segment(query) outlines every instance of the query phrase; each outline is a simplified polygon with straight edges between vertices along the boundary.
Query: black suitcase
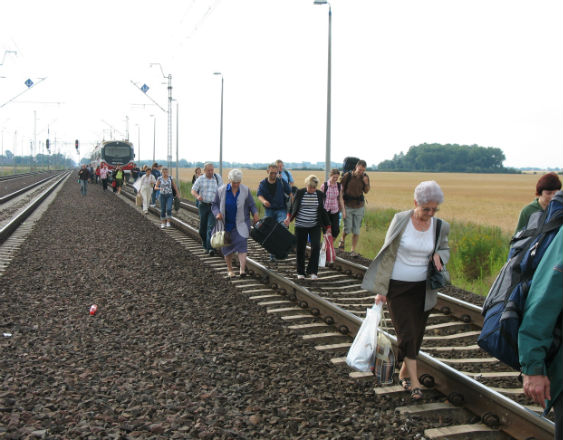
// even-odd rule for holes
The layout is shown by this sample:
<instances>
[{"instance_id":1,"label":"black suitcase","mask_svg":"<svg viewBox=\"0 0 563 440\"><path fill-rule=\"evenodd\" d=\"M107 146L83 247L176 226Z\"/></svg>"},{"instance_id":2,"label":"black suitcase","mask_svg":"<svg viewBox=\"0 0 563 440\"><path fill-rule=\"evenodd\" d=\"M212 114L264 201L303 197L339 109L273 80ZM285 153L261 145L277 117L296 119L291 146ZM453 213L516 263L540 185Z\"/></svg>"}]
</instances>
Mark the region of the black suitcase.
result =
<instances>
[{"instance_id":1,"label":"black suitcase","mask_svg":"<svg viewBox=\"0 0 563 440\"><path fill-rule=\"evenodd\" d=\"M295 236L281 224L277 222L273 217L266 217L255 224L251 229L250 233L251 237L270 253L279 259L286 258L289 252L294 250L296 241Z\"/></svg>"}]
</instances>

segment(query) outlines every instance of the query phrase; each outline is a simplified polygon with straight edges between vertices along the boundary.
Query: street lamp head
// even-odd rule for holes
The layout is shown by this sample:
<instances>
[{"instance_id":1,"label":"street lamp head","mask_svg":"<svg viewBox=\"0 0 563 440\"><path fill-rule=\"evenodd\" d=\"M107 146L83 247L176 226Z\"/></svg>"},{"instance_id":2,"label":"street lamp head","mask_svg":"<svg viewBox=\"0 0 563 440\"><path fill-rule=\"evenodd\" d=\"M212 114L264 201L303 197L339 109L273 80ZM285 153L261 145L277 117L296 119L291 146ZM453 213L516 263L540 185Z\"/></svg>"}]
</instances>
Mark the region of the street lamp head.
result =
<instances>
[{"instance_id":1,"label":"street lamp head","mask_svg":"<svg viewBox=\"0 0 563 440\"><path fill-rule=\"evenodd\" d=\"M323 5L328 4L328 1L326 0L314 0L314 4L317 5Z\"/></svg>"},{"instance_id":2,"label":"street lamp head","mask_svg":"<svg viewBox=\"0 0 563 440\"><path fill-rule=\"evenodd\" d=\"M222 73L220 72L214 72L213 75L221 75L222 77Z\"/></svg>"}]
</instances>

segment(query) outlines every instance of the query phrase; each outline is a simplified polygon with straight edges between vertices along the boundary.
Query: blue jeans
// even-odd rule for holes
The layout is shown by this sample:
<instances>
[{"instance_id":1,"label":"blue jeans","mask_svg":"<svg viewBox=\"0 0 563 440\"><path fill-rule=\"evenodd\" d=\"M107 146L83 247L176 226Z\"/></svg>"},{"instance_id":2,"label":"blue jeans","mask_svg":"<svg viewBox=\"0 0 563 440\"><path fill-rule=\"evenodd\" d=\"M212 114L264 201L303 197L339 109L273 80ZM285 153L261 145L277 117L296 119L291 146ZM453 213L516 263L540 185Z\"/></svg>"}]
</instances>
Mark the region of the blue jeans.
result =
<instances>
[{"instance_id":1,"label":"blue jeans","mask_svg":"<svg viewBox=\"0 0 563 440\"><path fill-rule=\"evenodd\" d=\"M285 219L287 214L287 210L285 209L279 209L265 208L265 217L272 217L277 221L275 222L282 223Z\"/></svg>"},{"instance_id":2,"label":"blue jeans","mask_svg":"<svg viewBox=\"0 0 563 440\"><path fill-rule=\"evenodd\" d=\"M153 191L151 198L151 205L155 205L157 197L161 196L160 195L160 191Z\"/></svg>"},{"instance_id":3,"label":"blue jeans","mask_svg":"<svg viewBox=\"0 0 563 440\"><path fill-rule=\"evenodd\" d=\"M88 182L87 180L82 180L81 178L80 182L81 190L81 194L84 196L86 196L87 192L87 188Z\"/></svg>"},{"instance_id":4,"label":"blue jeans","mask_svg":"<svg viewBox=\"0 0 563 440\"><path fill-rule=\"evenodd\" d=\"M199 232L202 242L204 248L207 252L212 248L210 242L211 232L215 224L215 218L211 210L211 204L209 203L200 202L198 208L200 220Z\"/></svg>"},{"instance_id":5,"label":"blue jeans","mask_svg":"<svg viewBox=\"0 0 563 440\"><path fill-rule=\"evenodd\" d=\"M168 219L170 219L172 210L173 197L172 193L168 194L162 194L161 192L160 197L160 211L161 209L160 218L161 220Z\"/></svg>"}]
</instances>

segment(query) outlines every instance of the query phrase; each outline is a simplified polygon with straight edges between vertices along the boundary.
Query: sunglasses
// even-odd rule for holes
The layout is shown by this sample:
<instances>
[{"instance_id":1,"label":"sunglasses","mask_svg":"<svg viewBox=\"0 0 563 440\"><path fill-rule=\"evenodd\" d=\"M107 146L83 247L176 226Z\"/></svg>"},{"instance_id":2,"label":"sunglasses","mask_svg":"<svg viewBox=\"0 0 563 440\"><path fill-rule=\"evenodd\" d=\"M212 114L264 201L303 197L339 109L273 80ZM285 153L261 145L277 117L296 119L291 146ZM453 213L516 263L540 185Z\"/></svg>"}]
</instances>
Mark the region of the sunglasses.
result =
<instances>
[{"instance_id":1,"label":"sunglasses","mask_svg":"<svg viewBox=\"0 0 563 440\"><path fill-rule=\"evenodd\" d=\"M434 213L439 211L441 209L439 208L431 208L425 207L427 208L421 208L423 212L427 213L434 212Z\"/></svg>"}]
</instances>

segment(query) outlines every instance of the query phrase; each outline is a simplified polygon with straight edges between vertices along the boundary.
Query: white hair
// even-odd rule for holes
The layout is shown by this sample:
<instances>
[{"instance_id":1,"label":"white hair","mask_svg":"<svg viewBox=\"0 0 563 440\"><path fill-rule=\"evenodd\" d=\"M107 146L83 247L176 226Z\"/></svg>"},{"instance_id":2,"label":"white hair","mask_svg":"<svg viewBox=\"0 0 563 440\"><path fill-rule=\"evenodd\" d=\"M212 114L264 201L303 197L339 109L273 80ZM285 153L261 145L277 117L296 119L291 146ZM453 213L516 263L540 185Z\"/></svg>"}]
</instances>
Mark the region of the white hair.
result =
<instances>
[{"instance_id":1,"label":"white hair","mask_svg":"<svg viewBox=\"0 0 563 440\"><path fill-rule=\"evenodd\" d=\"M444 196L443 192L440 187L436 181L423 181L415 188L414 193L414 197L415 201L419 204L425 204L431 202L436 202L440 204L444 201Z\"/></svg>"},{"instance_id":2,"label":"white hair","mask_svg":"<svg viewBox=\"0 0 563 440\"><path fill-rule=\"evenodd\" d=\"M237 169L233 169L229 171L228 175L228 179L232 182L241 182L242 180L242 176L243 174L241 170Z\"/></svg>"}]
</instances>

